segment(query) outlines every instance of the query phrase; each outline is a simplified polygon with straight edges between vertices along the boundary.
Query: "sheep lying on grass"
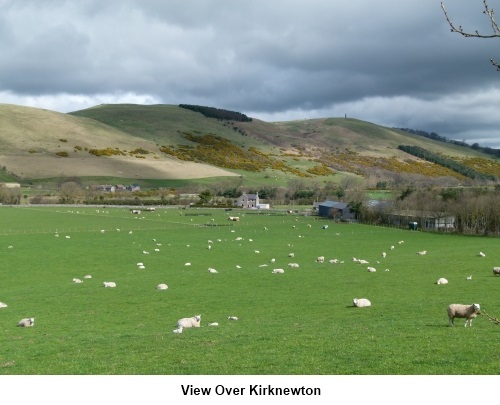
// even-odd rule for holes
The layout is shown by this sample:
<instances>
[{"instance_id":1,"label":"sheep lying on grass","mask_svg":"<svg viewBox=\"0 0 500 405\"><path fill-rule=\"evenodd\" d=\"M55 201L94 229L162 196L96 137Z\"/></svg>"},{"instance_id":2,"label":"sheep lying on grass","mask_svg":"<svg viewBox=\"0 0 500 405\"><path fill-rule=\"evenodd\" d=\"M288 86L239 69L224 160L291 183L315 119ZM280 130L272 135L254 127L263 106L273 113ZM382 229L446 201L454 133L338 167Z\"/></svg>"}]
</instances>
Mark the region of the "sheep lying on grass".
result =
<instances>
[{"instance_id":1,"label":"sheep lying on grass","mask_svg":"<svg viewBox=\"0 0 500 405\"><path fill-rule=\"evenodd\" d=\"M8 305L2 302L0 302L0 308L4 308L8 307Z\"/></svg>"},{"instance_id":2,"label":"sheep lying on grass","mask_svg":"<svg viewBox=\"0 0 500 405\"><path fill-rule=\"evenodd\" d=\"M18 322L17 326L22 327L30 327L34 326L34 323L35 319L33 318L24 318Z\"/></svg>"},{"instance_id":3,"label":"sheep lying on grass","mask_svg":"<svg viewBox=\"0 0 500 405\"><path fill-rule=\"evenodd\" d=\"M168 289L168 288L167 284L162 284L164 283L157 285L157 289L160 290L164 290Z\"/></svg>"},{"instance_id":4,"label":"sheep lying on grass","mask_svg":"<svg viewBox=\"0 0 500 405\"><path fill-rule=\"evenodd\" d=\"M116 287L116 283L114 282L109 282L105 281L104 283L103 281L103 286L107 288L112 288Z\"/></svg>"},{"instance_id":5,"label":"sheep lying on grass","mask_svg":"<svg viewBox=\"0 0 500 405\"><path fill-rule=\"evenodd\" d=\"M499 276L500 274L500 267L493 267L493 273L495 276Z\"/></svg>"},{"instance_id":6,"label":"sheep lying on grass","mask_svg":"<svg viewBox=\"0 0 500 405\"><path fill-rule=\"evenodd\" d=\"M183 329L187 328L196 327L200 327L201 317L201 315L196 315L196 316L189 318L182 318L177 321L177 328L172 332L177 333L182 333Z\"/></svg>"},{"instance_id":7,"label":"sheep lying on grass","mask_svg":"<svg viewBox=\"0 0 500 405\"><path fill-rule=\"evenodd\" d=\"M460 304L450 304L447 310L450 323L451 326L454 326L454 318L466 318L465 327L472 326L472 318L474 318L479 314L480 308L479 304L466 305Z\"/></svg>"},{"instance_id":8,"label":"sheep lying on grass","mask_svg":"<svg viewBox=\"0 0 500 405\"><path fill-rule=\"evenodd\" d=\"M436 283L436 284L441 285L448 284L448 280L445 278L439 278L437 282Z\"/></svg>"},{"instance_id":9,"label":"sheep lying on grass","mask_svg":"<svg viewBox=\"0 0 500 405\"><path fill-rule=\"evenodd\" d=\"M238 317L234 316L230 316L229 315L228 320L234 320L234 321L238 320Z\"/></svg>"},{"instance_id":10,"label":"sheep lying on grass","mask_svg":"<svg viewBox=\"0 0 500 405\"><path fill-rule=\"evenodd\" d=\"M284 269L278 268L274 269L273 269L272 273L275 274L282 274L284 273Z\"/></svg>"},{"instance_id":11,"label":"sheep lying on grass","mask_svg":"<svg viewBox=\"0 0 500 405\"><path fill-rule=\"evenodd\" d=\"M77 278L73 278L73 283L83 283L83 282L82 280Z\"/></svg>"},{"instance_id":12,"label":"sheep lying on grass","mask_svg":"<svg viewBox=\"0 0 500 405\"><path fill-rule=\"evenodd\" d=\"M371 302L368 299L364 298L359 299L355 298L353 300L353 305L357 307L369 307L371 306Z\"/></svg>"}]
</instances>

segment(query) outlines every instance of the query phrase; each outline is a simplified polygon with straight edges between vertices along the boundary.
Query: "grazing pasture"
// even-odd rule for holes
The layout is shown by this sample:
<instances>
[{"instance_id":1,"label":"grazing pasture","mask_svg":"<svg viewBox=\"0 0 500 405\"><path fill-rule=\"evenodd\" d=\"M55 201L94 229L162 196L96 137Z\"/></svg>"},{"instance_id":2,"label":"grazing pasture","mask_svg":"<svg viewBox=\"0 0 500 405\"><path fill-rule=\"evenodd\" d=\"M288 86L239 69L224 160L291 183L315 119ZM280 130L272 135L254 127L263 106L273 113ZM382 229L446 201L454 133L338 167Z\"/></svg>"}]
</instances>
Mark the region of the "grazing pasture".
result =
<instances>
[{"instance_id":1,"label":"grazing pasture","mask_svg":"<svg viewBox=\"0 0 500 405\"><path fill-rule=\"evenodd\" d=\"M281 212L231 210L230 215L239 217L240 221L228 221L229 213L223 210L163 209L134 215L124 207L0 207L0 301L8 306L0 308L0 374L29 375L103 374L126 375L334 375L499 374L499 327L480 314L467 329L458 318L455 327L449 326L447 308L451 303L468 304L477 303L492 316L500 316L500 278L493 275L492 268L500 265L499 239L457 236L351 224L337 224L324 219ZM177 320L201 315L201 327L173 333ZM22 318L36 318L35 326L21 329L15 325ZM364 308L353 307L353 298L368 298L372 305ZM103 281L116 282L116 288L104 288ZM441 276L449 280L447 285L435 284ZM272 274L275 268L286 269L282 275ZM169 285L167 290L157 290L159 284ZM300 267L288 266L292 261ZM73 283L75 277L84 282Z\"/></svg>"}]
</instances>

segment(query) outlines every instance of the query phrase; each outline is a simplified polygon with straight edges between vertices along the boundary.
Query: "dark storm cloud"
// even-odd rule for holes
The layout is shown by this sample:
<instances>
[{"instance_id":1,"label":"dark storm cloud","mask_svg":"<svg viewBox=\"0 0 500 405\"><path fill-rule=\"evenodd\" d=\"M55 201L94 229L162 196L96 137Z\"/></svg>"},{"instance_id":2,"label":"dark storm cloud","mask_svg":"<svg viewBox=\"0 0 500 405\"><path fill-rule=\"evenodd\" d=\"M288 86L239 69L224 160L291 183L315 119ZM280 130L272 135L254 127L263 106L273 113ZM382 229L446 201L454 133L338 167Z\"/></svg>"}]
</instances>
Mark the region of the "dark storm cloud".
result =
<instances>
[{"instance_id":1,"label":"dark storm cloud","mask_svg":"<svg viewBox=\"0 0 500 405\"><path fill-rule=\"evenodd\" d=\"M228 0L150 1L115 0L78 2L58 0L22 2L3 0L0 18L0 101L68 111L108 102L166 103L170 104L195 103L237 110L258 118L269 120L348 115L386 125L428 130L453 139L480 140L487 146L500 147L499 120L488 113L500 103L499 73L489 63L490 58L500 57L500 40L467 39L451 32L438 1L355 0L350 2L330 0L237 2ZM488 21L482 13L482 0L450 0L446 4L450 17L466 29L489 33Z\"/></svg>"}]
</instances>

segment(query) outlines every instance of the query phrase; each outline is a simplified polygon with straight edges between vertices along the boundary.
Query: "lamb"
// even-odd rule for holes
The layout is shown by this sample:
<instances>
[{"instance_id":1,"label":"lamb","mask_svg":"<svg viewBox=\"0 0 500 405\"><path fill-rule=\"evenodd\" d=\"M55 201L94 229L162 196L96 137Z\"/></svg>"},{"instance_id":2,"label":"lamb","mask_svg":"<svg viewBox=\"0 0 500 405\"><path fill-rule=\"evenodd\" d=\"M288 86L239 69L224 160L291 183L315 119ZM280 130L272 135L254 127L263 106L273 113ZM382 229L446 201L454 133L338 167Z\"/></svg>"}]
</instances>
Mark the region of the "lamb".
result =
<instances>
[{"instance_id":1,"label":"lamb","mask_svg":"<svg viewBox=\"0 0 500 405\"><path fill-rule=\"evenodd\" d=\"M298 268L299 266L299 264L297 263L290 263L287 265L291 268Z\"/></svg>"},{"instance_id":2,"label":"lamb","mask_svg":"<svg viewBox=\"0 0 500 405\"><path fill-rule=\"evenodd\" d=\"M419 255L424 255L428 252L424 250L425 251L420 251L415 254Z\"/></svg>"},{"instance_id":3,"label":"lamb","mask_svg":"<svg viewBox=\"0 0 500 405\"><path fill-rule=\"evenodd\" d=\"M220 325L216 322L212 322L214 323L209 323L208 326L218 326Z\"/></svg>"},{"instance_id":4,"label":"lamb","mask_svg":"<svg viewBox=\"0 0 500 405\"><path fill-rule=\"evenodd\" d=\"M164 290L168 289L168 286L165 284L159 284L156 288L159 290Z\"/></svg>"},{"instance_id":5,"label":"lamb","mask_svg":"<svg viewBox=\"0 0 500 405\"><path fill-rule=\"evenodd\" d=\"M201 315L196 315L196 316L189 318L182 318L177 321L177 328L172 332L177 333L182 333L183 329L187 328L196 327L200 327L201 317Z\"/></svg>"},{"instance_id":6,"label":"lamb","mask_svg":"<svg viewBox=\"0 0 500 405\"><path fill-rule=\"evenodd\" d=\"M316 258L316 261L319 263L323 263L325 259L324 256L320 256Z\"/></svg>"},{"instance_id":7,"label":"lamb","mask_svg":"<svg viewBox=\"0 0 500 405\"><path fill-rule=\"evenodd\" d=\"M339 263L339 260L337 259L331 259L330 258L329 263L334 264Z\"/></svg>"},{"instance_id":8,"label":"lamb","mask_svg":"<svg viewBox=\"0 0 500 405\"><path fill-rule=\"evenodd\" d=\"M34 324L35 318L24 318L18 322L17 326L24 327L30 327L34 326Z\"/></svg>"},{"instance_id":9,"label":"lamb","mask_svg":"<svg viewBox=\"0 0 500 405\"><path fill-rule=\"evenodd\" d=\"M217 270L213 268L209 268L208 270L209 272L214 274L219 272Z\"/></svg>"},{"instance_id":10,"label":"lamb","mask_svg":"<svg viewBox=\"0 0 500 405\"><path fill-rule=\"evenodd\" d=\"M282 274L284 273L284 269L280 268L275 268L277 269L273 269L272 273L275 274Z\"/></svg>"},{"instance_id":11,"label":"lamb","mask_svg":"<svg viewBox=\"0 0 500 405\"><path fill-rule=\"evenodd\" d=\"M105 281L104 283L103 281L103 286L106 288L112 288L116 287L116 283L114 282L109 282Z\"/></svg>"},{"instance_id":12,"label":"lamb","mask_svg":"<svg viewBox=\"0 0 500 405\"><path fill-rule=\"evenodd\" d=\"M83 283L83 281L81 279L77 278L73 278L73 283Z\"/></svg>"},{"instance_id":13,"label":"lamb","mask_svg":"<svg viewBox=\"0 0 500 405\"><path fill-rule=\"evenodd\" d=\"M288 257L294 257L294 253L290 253L289 252Z\"/></svg>"},{"instance_id":14,"label":"lamb","mask_svg":"<svg viewBox=\"0 0 500 405\"><path fill-rule=\"evenodd\" d=\"M382 252L382 257L385 258L386 258L386 252Z\"/></svg>"},{"instance_id":15,"label":"lamb","mask_svg":"<svg viewBox=\"0 0 500 405\"><path fill-rule=\"evenodd\" d=\"M448 284L448 280L445 278L439 278L436 283L436 284L441 285Z\"/></svg>"},{"instance_id":16,"label":"lamb","mask_svg":"<svg viewBox=\"0 0 500 405\"><path fill-rule=\"evenodd\" d=\"M234 321L238 320L238 317L234 316L228 316L228 320L234 320Z\"/></svg>"},{"instance_id":17,"label":"lamb","mask_svg":"<svg viewBox=\"0 0 500 405\"><path fill-rule=\"evenodd\" d=\"M8 307L8 305L2 302L0 302L0 308L4 308Z\"/></svg>"},{"instance_id":18,"label":"lamb","mask_svg":"<svg viewBox=\"0 0 500 405\"><path fill-rule=\"evenodd\" d=\"M367 267L368 272L376 272L376 268L372 267Z\"/></svg>"},{"instance_id":19,"label":"lamb","mask_svg":"<svg viewBox=\"0 0 500 405\"><path fill-rule=\"evenodd\" d=\"M493 273L495 276L499 276L500 274L500 267L493 267Z\"/></svg>"},{"instance_id":20,"label":"lamb","mask_svg":"<svg viewBox=\"0 0 500 405\"><path fill-rule=\"evenodd\" d=\"M93 277L90 275L85 275L84 278L86 279L90 279Z\"/></svg>"},{"instance_id":21,"label":"lamb","mask_svg":"<svg viewBox=\"0 0 500 405\"><path fill-rule=\"evenodd\" d=\"M353 300L353 305L356 307L369 307L371 306L371 302L368 299L364 298L359 299L355 298Z\"/></svg>"},{"instance_id":22,"label":"lamb","mask_svg":"<svg viewBox=\"0 0 500 405\"><path fill-rule=\"evenodd\" d=\"M475 318L480 312L480 305L478 304L467 305L459 304L450 304L447 310L450 323L450 326L454 326L454 318L466 318L465 327L472 326L472 318Z\"/></svg>"},{"instance_id":23,"label":"lamb","mask_svg":"<svg viewBox=\"0 0 500 405\"><path fill-rule=\"evenodd\" d=\"M481 257L485 257L486 256L483 252L479 252L478 256L479 255Z\"/></svg>"}]
</instances>

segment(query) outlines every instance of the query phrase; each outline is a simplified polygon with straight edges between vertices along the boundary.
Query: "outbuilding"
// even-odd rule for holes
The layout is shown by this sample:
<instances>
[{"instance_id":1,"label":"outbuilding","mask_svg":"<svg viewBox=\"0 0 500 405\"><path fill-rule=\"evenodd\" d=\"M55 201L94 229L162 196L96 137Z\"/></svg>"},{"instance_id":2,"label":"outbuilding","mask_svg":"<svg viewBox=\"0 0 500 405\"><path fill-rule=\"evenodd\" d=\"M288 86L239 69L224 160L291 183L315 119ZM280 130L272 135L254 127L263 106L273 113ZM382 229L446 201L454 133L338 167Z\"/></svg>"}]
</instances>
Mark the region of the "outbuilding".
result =
<instances>
[{"instance_id":1,"label":"outbuilding","mask_svg":"<svg viewBox=\"0 0 500 405\"><path fill-rule=\"evenodd\" d=\"M330 201L326 201L318 204L318 216L339 220L350 220L354 219L354 214L349 208L348 203L342 202Z\"/></svg>"}]
</instances>

